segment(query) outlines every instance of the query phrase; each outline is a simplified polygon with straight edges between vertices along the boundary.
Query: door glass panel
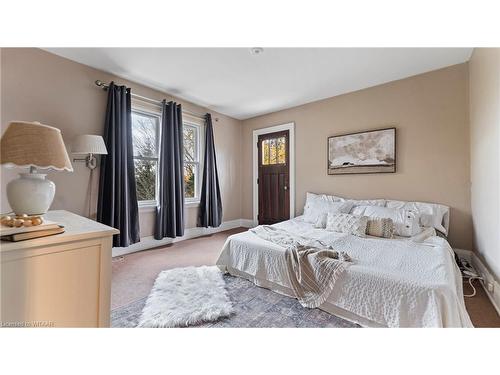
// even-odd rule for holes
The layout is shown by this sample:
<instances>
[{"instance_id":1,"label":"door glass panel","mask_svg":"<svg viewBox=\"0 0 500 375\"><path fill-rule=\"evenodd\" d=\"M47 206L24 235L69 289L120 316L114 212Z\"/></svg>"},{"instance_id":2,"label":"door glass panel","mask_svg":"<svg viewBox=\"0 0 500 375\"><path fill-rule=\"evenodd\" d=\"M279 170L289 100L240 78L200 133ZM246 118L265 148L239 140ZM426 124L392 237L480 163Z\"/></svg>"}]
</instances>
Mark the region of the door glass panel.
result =
<instances>
[{"instance_id":1,"label":"door glass panel","mask_svg":"<svg viewBox=\"0 0 500 375\"><path fill-rule=\"evenodd\" d=\"M286 137L278 137L264 140L261 142L262 158L262 165L267 165L286 164Z\"/></svg>"},{"instance_id":2,"label":"door glass panel","mask_svg":"<svg viewBox=\"0 0 500 375\"><path fill-rule=\"evenodd\" d=\"M285 164L286 162L286 139L285 137L281 137L277 139L277 163L280 164Z\"/></svg>"},{"instance_id":3,"label":"door glass panel","mask_svg":"<svg viewBox=\"0 0 500 375\"><path fill-rule=\"evenodd\" d=\"M262 165L269 165L269 140L263 140L261 144L262 156Z\"/></svg>"},{"instance_id":4,"label":"door glass panel","mask_svg":"<svg viewBox=\"0 0 500 375\"><path fill-rule=\"evenodd\" d=\"M277 158L276 151L276 139L270 139L270 164L276 164L277 162L276 156Z\"/></svg>"}]
</instances>

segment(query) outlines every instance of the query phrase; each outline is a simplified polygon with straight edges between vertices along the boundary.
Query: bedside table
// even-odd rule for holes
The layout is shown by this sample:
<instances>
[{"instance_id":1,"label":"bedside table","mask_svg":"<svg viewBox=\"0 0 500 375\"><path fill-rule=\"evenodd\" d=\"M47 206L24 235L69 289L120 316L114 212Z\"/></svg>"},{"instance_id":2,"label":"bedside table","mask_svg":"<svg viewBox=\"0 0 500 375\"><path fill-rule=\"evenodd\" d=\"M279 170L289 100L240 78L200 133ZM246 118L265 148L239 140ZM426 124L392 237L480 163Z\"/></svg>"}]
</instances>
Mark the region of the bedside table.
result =
<instances>
[{"instance_id":1,"label":"bedside table","mask_svg":"<svg viewBox=\"0 0 500 375\"><path fill-rule=\"evenodd\" d=\"M116 229L63 210L47 212L44 217L65 227L65 233L25 241L13 242L0 241L1 266L1 291L0 322L3 327L108 327L110 318L111 263L112 235L120 233Z\"/></svg>"}]
</instances>

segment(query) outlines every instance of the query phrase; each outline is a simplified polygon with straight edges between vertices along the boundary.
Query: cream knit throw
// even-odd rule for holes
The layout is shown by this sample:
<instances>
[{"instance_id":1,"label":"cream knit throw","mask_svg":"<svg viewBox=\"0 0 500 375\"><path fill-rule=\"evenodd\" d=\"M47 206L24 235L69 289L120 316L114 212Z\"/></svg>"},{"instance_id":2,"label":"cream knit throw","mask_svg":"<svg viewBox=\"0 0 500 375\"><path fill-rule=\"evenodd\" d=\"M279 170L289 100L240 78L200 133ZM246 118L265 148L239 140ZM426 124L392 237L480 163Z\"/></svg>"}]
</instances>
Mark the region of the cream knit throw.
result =
<instances>
[{"instance_id":1,"label":"cream knit throw","mask_svg":"<svg viewBox=\"0 0 500 375\"><path fill-rule=\"evenodd\" d=\"M291 287L296 297L303 307L316 308L326 301L332 290L335 283L351 261L350 257L345 252L338 252L329 248L323 242L296 235L281 229L269 226L260 226L250 231L264 239L285 247L286 264Z\"/></svg>"},{"instance_id":2,"label":"cream knit throw","mask_svg":"<svg viewBox=\"0 0 500 375\"><path fill-rule=\"evenodd\" d=\"M286 249L286 258L289 278L296 297L303 307L315 308L321 305L328 297L333 289L335 283L347 266L347 261L338 259L342 257L338 252L330 249L321 249L312 247L300 246L294 247L290 247Z\"/></svg>"}]
</instances>

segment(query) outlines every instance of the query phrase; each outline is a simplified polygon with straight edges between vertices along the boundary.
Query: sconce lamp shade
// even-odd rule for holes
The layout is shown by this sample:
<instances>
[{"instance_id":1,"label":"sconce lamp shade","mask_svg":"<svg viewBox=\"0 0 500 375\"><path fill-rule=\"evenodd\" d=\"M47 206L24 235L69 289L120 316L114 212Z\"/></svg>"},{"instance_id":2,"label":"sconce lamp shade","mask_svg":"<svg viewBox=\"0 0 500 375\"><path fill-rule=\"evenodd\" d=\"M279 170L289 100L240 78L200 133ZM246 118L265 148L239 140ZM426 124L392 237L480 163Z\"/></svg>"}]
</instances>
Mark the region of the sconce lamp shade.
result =
<instances>
[{"instance_id":1,"label":"sconce lamp shade","mask_svg":"<svg viewBox=\"0 0 500 375\"><path fill-rule=\"evenodd\" d=\"M41 124L38 122L28 122L16 121L10 123L1 139L0 146L0 163L8 166L29 167L33 167L41 169L49 169L73 171L72 165L68 156L60 130L51 126Z\"/></svg>"},{"instance_id":2,"label":"sconce lamp shade","mask_svg":"<svg viewBox=\"0 0 500 375\"><path fill-rule=\"evenodd\" d=\"M107 155L107 150L104 141L102 137L98 135L78 135L74 140L70 151L74 154L102 154Z\"/></svg>"}]
</instances>

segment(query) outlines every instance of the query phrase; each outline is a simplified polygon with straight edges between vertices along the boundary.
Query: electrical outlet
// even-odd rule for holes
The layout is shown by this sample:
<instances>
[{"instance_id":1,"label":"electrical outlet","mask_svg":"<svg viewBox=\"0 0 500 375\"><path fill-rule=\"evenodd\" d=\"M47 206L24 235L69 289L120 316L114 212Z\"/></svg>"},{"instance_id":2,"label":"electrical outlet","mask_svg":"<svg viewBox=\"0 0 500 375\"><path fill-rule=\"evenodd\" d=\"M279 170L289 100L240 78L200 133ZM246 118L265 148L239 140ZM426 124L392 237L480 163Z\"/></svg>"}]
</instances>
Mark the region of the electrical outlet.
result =
<instances>
[{"instance_id":1,"label":"electrical outlet","mask_svg":"<svg viewBox=\"0 0 500 375\"><path fill-rule=\"evenodd\" d=\"M487 290L492 293L494 291L494 287L493 283L489 282L487 282Z\"/></svg>"}]
</instances>

